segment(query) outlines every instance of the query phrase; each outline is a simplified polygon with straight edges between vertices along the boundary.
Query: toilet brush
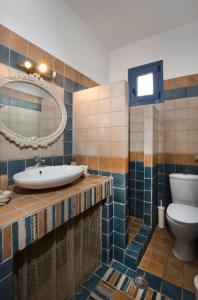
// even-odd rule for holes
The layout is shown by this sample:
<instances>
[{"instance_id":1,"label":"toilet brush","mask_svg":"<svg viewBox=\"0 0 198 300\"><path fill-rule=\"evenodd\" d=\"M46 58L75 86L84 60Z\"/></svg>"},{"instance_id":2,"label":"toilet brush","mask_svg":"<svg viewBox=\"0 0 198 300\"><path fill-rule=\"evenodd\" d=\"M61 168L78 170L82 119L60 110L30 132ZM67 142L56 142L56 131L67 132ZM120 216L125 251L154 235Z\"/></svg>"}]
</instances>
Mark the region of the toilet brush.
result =
<instances>
[{"instance_id":1,"label":"toilet brush","mask_svg":"<svg viewBox=\"0 0 198 300\"><path fill-rule=\"evenodd\" d=\"M158 206L158 227L161 228L165 228L165 208L162 204L162 200L160 200L160 206Z\"/></svg>"}]
</instances>

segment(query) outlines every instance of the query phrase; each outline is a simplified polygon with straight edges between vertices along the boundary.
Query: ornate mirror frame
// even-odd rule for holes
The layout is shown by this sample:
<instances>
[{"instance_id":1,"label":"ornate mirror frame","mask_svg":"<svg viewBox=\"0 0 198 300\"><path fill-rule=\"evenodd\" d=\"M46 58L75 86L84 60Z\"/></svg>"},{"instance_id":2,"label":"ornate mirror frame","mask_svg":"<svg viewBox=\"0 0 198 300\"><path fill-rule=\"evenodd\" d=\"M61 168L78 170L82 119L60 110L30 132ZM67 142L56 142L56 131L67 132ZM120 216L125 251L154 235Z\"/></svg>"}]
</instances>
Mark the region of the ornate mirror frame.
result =
<instances>
[{"instance_id":1,"label":"ornate mirror frame","mask_svg":"<svg viewBox=\"0 0 198 300\"><path fill-rule=\"evenodd\" d=\"M16 133L7 127L0 121L0 133L6 137L10 141L14 143L21 148L45 148L56 141L62 134L65 128L67 121L67 116L66 109L64 104L64 100L58 94L55 88L53 88L52 84L48 83L48 82L41 78L39 74L27 74L23 72L14 70L14 72L9 72L0 76L0 88L6 84L12 82L22 82L29 83L41 88L53 97L54 101L56 102L60 109L61 113L61 123L57 129L51 134L45 137L26 137Z\"/></svg>"}]
</instances>

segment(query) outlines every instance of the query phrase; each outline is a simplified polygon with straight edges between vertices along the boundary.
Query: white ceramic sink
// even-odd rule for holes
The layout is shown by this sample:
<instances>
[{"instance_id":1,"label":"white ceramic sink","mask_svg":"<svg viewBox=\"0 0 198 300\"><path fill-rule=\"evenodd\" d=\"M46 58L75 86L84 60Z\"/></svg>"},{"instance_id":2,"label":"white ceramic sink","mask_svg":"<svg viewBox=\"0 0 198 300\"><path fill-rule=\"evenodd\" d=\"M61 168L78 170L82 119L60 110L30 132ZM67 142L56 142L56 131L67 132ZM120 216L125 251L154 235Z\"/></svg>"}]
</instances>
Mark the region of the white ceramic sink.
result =
<instances>
[{"instance_id":1,"label":"white ceramic sink","mask_svg":"<svg viewBox=\"0 0 198 300\"><path fill-rule=\"evenodd\" d=\"M16 174L13 177L15 184L20 187L30 189L43 189L61 186L72 182L76 180L84 173L84 169L82 167L78 166L64 165L60 165L62 166L52 166L38 167L28 168L24 171Z\"/></svg>"}]
</instances>

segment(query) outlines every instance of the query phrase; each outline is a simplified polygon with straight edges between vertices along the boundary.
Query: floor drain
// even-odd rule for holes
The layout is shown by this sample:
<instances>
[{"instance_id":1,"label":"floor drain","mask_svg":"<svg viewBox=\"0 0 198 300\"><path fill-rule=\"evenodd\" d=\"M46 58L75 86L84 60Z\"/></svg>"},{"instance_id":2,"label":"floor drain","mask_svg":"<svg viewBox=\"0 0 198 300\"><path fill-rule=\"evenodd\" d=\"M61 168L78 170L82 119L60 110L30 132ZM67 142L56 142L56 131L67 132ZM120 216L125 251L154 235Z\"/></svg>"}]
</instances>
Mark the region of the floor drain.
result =
<instances>
[{"instance_id":1,"label":"floor drain","mask_svg":"<svg viewBox=\"0 0 198 300\"><path fill-rule=\"evenodd\" d=\"M145 289L148 287L148 282L144 277L138 276L140 277L136 277L134 281L135 284L138 288Z\"/></svg>"}]
</instances>

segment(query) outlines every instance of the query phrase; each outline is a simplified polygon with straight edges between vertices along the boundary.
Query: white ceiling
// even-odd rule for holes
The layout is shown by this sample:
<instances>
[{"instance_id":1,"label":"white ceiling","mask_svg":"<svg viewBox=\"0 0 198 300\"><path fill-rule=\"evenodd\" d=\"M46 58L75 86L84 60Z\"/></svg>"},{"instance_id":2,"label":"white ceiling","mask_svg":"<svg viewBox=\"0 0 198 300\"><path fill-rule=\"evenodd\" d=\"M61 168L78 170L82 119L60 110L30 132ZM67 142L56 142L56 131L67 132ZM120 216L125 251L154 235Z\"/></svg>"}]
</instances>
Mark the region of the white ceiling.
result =
<instances>
[{"instance_id":1,"label":"white ceiling","mask_svg":"<svg viewBox=\"0 0 198 300\"><path fill-rule=\"evenodd\" d=\"M87 26L91 28L94 33L105 43L108 48L112 49L117 48L130 43L153 36L154 35L194 21L198 19L198 0L64 0L67 5L72 9Z\"/></svg>"}]
</instances>

